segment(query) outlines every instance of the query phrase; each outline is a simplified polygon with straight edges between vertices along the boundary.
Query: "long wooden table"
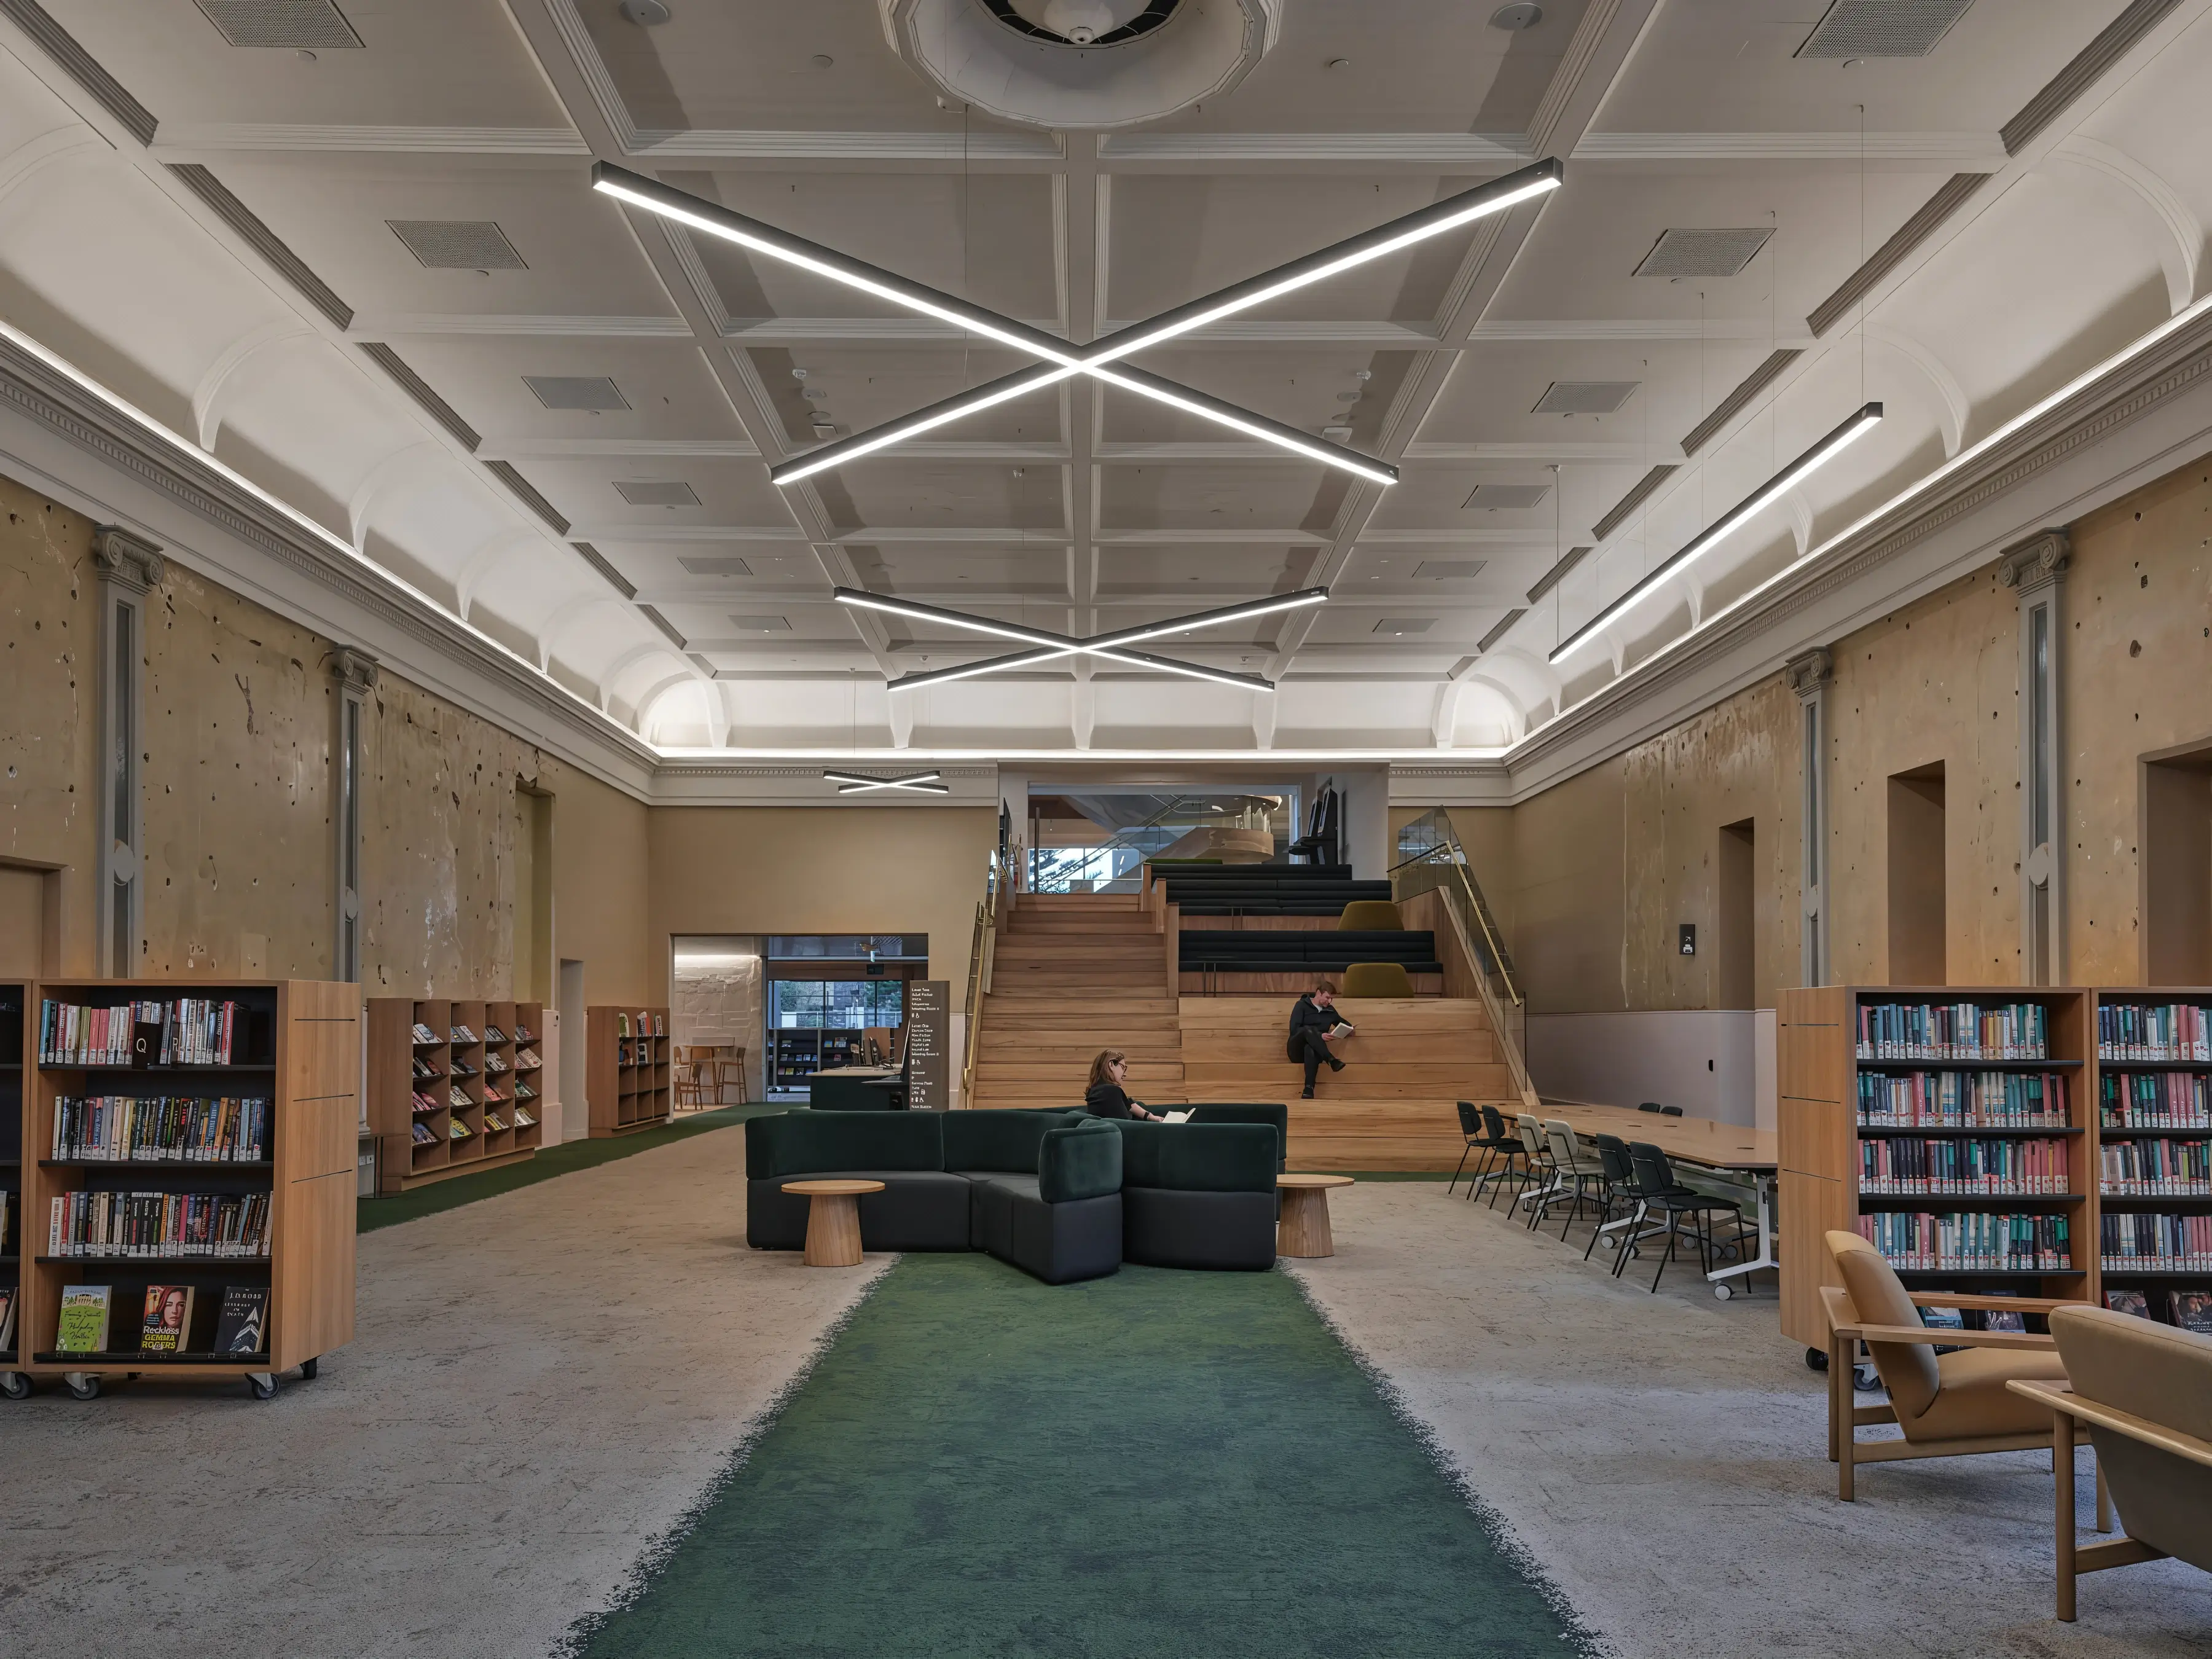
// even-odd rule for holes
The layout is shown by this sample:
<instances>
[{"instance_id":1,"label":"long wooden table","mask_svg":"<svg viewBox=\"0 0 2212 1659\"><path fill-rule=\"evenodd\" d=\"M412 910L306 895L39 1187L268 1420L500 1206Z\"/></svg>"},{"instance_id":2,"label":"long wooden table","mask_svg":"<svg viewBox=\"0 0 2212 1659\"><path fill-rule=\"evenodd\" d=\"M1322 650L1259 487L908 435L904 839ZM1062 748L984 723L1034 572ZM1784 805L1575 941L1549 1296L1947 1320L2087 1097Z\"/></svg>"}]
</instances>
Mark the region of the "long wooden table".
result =
<instances>
[{"instance_id":1,"label":"long wooden table","mask_svg":"<svg viewBox=\"0 0 2212 1659\"><path fill-rule=\"evenodd\" d=\"M1717 1173L1747 1176L1758 1200L1759 1249L1755 1258L1707 1273L1717 1297L1726 1301L1732 1293L1729 1279L1763 1269L1779 1269L1773 1249L1779 1137L1774 1133L1706 1119L1639 1112L1632 1109L1597 1103L1547 1100L1533 1116L1540 1126L1547 1120L1563 1121L1582 1139L1601 1133L1657 1146L1669 1159ZM1501 1108L1504 1115L1517 1123L1520 1114Z\"/></svg>"}]
</instances>

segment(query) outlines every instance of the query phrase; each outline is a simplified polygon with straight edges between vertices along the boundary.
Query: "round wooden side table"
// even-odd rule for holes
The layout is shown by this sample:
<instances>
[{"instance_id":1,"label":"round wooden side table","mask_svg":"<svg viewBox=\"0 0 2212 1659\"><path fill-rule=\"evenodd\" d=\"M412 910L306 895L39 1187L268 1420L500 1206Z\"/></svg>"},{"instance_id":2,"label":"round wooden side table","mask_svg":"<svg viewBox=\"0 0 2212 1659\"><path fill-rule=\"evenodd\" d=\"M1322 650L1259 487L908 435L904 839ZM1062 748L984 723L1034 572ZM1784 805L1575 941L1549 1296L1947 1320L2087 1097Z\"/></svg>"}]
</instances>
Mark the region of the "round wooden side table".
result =
<instances>
[{"instance_id":1,"label":"round wooden side table","mask_svg":"<svg viewBox=\"0 0 2212 1659\"><path fill-rule=\"evenodd\" d=\"M1279 1225L1278 1255L1296 1258L1328 1257L1334 1254L1327 1194L1330 1188L1354 1185L1353 1177L1340 1175L1285 1173L1276 1177L1281 1201Z\"/></svg>"},{"instance_id":2,"label":"round wooden side table","mask_svg":"<svg viewBox=\"0 0 2212 1659\"><path fill-rule=\"evenodd\" d=\"M850 1267L862 1263L862 1244L857 1207L858 1196L884 1191L885 1183L874 1180L826 1179L783 1182L782 1192L810 1197L810 1208L804 1255L805 1264L811 1267Z\"/></svg>"}]
</instances>

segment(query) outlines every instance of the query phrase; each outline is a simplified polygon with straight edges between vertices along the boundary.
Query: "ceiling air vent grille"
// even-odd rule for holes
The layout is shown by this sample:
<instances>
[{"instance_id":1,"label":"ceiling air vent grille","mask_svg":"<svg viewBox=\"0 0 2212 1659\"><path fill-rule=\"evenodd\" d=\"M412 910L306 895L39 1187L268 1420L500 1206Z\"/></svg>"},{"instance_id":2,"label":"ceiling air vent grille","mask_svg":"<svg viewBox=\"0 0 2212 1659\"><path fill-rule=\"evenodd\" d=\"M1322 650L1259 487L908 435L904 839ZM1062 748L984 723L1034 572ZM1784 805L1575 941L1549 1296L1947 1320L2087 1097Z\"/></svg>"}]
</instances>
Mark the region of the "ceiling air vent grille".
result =
<instances>
[{"instance_id":1,"label":"ceiling air vent grille","mask_svg":"<svg viewBox=\"0 0 2212 1659\"><path fill-rule=\"evenodd\" d=\"M1436 618L1431 617L1417 618L1386 618L1376 621L1372 631L1379 635L1402 635L1423 634L1433 628Z\"/></svg>"},{"instance_id":2,"label":"ceiling air vent grille","mask_svg":"<svg viewBox=\"0 0 2212 1659\"><path fill-rule=\"evenodd\" d=\"M1519 510L1533 508L1546 500L1551 492L1549 484L1493 483L1485 483L1476 486L1462 505L1465 509Z\"/></svg>"},{"instance_id":3,"label":"ceiling air vent grille","mask_svg":"<svg viewBox=\"0 0 2212 1659\"><path fill-rule=\"evenodd\" d=\"M1796 54L1800 58L1917 58L1927 56L1971 4L1972 0L1835 0Z\"/></svg>"},{"instance_id":4,"label":"ceiling air vent grille","mask_svg":"<svg viewBox=\"0 0 2212 1659\"><path fill-rule=\"evenodd\" d=\"M607 377L540 376L524 376L523 380L545 409L564 410L628 410L631 408L613 380Z\"/></svg>"},{"instance_id":5,"label":"ceiling air vent grille","mask_svg":"<svg viewBox=\"0 0 2212 1659\"><path fill-rule=\"evenodd\" d=\"M1687 277L1728 277L1741 274L1772 234L1772 227L1732 228L1669 228L1664 231L1632 274L1638 276L1668 278Z\"/></svg>"},{"instance_id":6,"label":"ceiling air vent grille","mask_svg":"<svg viewBox=\"0 0 2212 1659\"><path fill-rule=\"evenodd\" d=\"M1548 415L1605 415L1618 412L1641 383L1632 382L1553 382L1534 407L1532 413Z\"/></svg>"},{"instance_id":7,"label":"ceiling air vent grille","mask_svg":"<svg viewBox=\"0 0 2212 1659\"><path fill-rule=\"evenodd\" d=\"M741 632L767 632L790 631L790 624L785 617L779 615L766 615L731 613L728 617L731 623Z\"/></svg>"},{"instance_id":8,"label":"ceiling air vent grille","mask_svg":"<svg viewBox=\"0 0 2212 1659\"><path fill-rule=\"evenodd\" d=\"M197 0L200 9L230 45L236 47L304 49L359 49L365 45L331 0Z\"/></svg>"},{"instance_id":9,"label":"ceiling air vent grille","mask_svg":"<svg viewBox=\"0 0 2212 1659\"><path fill-rule=\"evenodd\" d=\"M527 270L526 264L495 222L488 221L438 221L386 220L387 226L426 268L471 270Z\"/></svg>"},{"instance_id":10,"label":"ceiling air vent grille","mask_svg":"<svg viewBox=\"0 0 2212 1659\"><path fill-rule=\"evenodd\" d=\"M682 556L678 562L686 571L693 575L708 577L750 577L753 573L747 561L740 557L706 557Z\"/></svg>"},{"instance_id":11,"label":"ceiling air vent grille","mask_svg":"<svg viewBox=\"0 0 2212 1659\"><path fill-rule=\"evenodd\" d=\"M638 507L679 507L701 505L700 499L689 483L682 481L616 481L614 486L629 505Z\"/></svg>"},{"instance_id":12,"label":"ceiling air vent grille","mask_svg":"<svg viewBox=\"0 0 2212 1659\"><path fill-rule=\"evenodd\" d=\"M1479 576L1486 567L1486 560L1441 561L1421 561L1413 573L1416 578L1437 580L1470 580Z\"/></svg>"}]
</instances>

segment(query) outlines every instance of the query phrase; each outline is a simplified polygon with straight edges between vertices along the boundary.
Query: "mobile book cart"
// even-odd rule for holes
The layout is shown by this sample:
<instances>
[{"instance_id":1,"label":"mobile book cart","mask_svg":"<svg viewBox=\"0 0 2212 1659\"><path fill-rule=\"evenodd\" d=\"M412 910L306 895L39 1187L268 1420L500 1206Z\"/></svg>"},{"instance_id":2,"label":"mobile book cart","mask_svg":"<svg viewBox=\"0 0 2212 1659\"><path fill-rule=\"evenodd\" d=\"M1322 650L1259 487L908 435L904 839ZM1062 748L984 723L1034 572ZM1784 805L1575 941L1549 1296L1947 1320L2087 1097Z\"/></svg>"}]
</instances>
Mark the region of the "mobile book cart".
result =
<instances>
[{"instance_id":1,"label":"mobile book cart","mask_svg":"<svg viewBox=\"0 0 2212 1659\"><path fill-rule=\"evenodd\" d=\"M131 979L33 981L24 1001L22 1153L25 1229L18 1334L19 1369L32 1379L58 1378L80 1399L97 1396L106 1379L157 1375L169 1381L246 1381L258 1399L274 1395L278 1374L297 1369L304 1380L315 1376L320 1357L352 1340L355 1312L356 1192L361 1039L359 987L320 981ZM268 1195L266 1255L162 1255L146 1245L130 1254L90 1256L52 1252L49 1219L55 1198L102 1191ZM54 1156L57 1102L93 1097L267 1099L270 1112L265 1157L255 1161ZM235 1005L227 1064L169 1059L144 1042L104 1064L87 1063L82 1050L50 1057L40 1047L46 1005L105 1011L187 999ZM174 1355L142 1352L132 1344L146 1285L179 1282L201 1291L195 1322ZM262 1351L255 1354L217 1357L210 1340L223 1285L269 1285ZM107 1349L61 1352L57 1334L64 1287L102 1279L112 1285Z\"/></svg>"}]
</instances>

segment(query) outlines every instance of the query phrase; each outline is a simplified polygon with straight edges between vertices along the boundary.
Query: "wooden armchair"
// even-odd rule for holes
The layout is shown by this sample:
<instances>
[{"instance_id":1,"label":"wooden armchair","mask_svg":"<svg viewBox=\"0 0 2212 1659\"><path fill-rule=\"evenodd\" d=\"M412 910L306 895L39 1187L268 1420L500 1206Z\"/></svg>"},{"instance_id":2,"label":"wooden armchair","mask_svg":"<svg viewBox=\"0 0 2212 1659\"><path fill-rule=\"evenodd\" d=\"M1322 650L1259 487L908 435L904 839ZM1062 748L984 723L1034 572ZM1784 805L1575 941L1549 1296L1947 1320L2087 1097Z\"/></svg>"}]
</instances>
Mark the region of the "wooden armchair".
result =
<instances>
[{"instance_id":1,"label":"wooden armchair","mask_svg":"<svg viewBox=\"0 0 2212 1659\"><path fill-rule=\"evenodd\" d=\"M1838 1465L1838 1497L1852 1502L1856 1464L2051 1447L2055 1435L2048 1406L2008 1391L2015 1379L2065 1384L2067 1374L2053 1337L2038 1334L1934 1329L1921 1325L1917 1309L1929 1305L2043 1314L2082 1304L2036 1298L1977 1297L1953 1292L1911 1294L1873 1245L1856 1233L1832 1231L1825 1237L1845 1284L1820 1289L1830 1325L1829 1457ZM1856 1345L1865 1340L1891 1403L1869 1408L1856 1406L1852 1383ZM1855 1436L1858 1425L1897 1423L1904 1437L1861 1443ZM1936 1356L1936 1346L1960 1347L1963 1352Z\"/></svg>"},{"instance_id":2,"label":"wooden armchair","mask_svg":"<svg viewBox=\"0 0 2212 1659\"><path fill-rule=\"evenodd\" d=\"M2212 1340L2132 1316L2088 1307L2069 1307L2052 1313L2051 1325L2072 1385L2021 1379L2007 1384L2016 1395L2054 1413L2057 1483L2055 1506L2057 1619L2075 1620L2076 1574L2172 1557L2212 1572ZM2102 1502L2107 1485L2124 1529L2122 1537L2086 1547L2076 1545L2072 1457L2076 1421L2087 1424L2100 1471L2100 1530L2110 1529Z\"/></svg>"}]
</instances>

